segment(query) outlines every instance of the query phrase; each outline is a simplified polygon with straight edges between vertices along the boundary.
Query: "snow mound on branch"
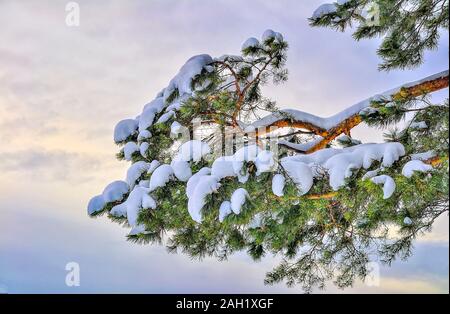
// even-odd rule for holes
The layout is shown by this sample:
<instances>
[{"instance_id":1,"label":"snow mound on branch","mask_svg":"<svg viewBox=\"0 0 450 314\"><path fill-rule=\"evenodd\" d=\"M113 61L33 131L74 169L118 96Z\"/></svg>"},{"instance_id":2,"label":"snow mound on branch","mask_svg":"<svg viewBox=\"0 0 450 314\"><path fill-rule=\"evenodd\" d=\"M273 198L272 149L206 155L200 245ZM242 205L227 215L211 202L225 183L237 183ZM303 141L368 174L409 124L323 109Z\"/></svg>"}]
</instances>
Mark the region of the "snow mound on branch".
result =
<instances>
[{"instance_id":1,"label":"snow mound on branch","mask_svg":"<svg viewBox=\"0 0 450 314\"><path fill-rule=\"evenodd\" d=\"M351 0L338 0L333 3L326 3L319 6L313 13L312 18L315 19L319 19L325 15L333 13L337 13L336 12L338 8L336 5L337 2L338 5L342 5L350 1Z\"/></svg>"},{"instance_id":2,"label":"snow mound on branch","mask_svg":"<svg viewBox=\"0 0 450 314\"><path fill-rule=\"evenodd\" d=\"M141 141L146 139L151 138L152 135L150 131L146 130L139 132L138 139L138 141Z\"/></svg>"},{"instance_id":3,"label":"snow mound on branch","mask_svg":"<svg viewBox=\"0 0 450 314\"><path fill-rule=\"evenodd\" d=\"M219 222L223 222L226 217L230 214L232 213L231 205L230 201L225 201L221 203L219 210Z\"/></svg>"},{"instance_id":4,"label":"snow mound on branch","mask_svg":"<svg viewBox=\"0 0 450 314\"><path fill-rule=\"evenodd\" d=\"M313 13L312 18L315 19L319 19L323 17L323 16L331 13L335 13L337 10L337 8L335 4L333 3L327 3L320 5Z\"/></svg>"},{"instance_id":5,"label":"snow mound on branch","mask_svg":"<svg viewBox=\"0 0 450 314\"><path fill-rule=\"evenodd\" d=\"M175 160L191 161L198 162L204 157L210 153L211 153L211 149L207 143L197 140L194 140L187 142L179 147L177 157L176 155Z\"/></svg>"},{"instance_id":6,"label":"snow mound on branch","mask_svg":"<svg viewBox=\"0 0 450 314\"><path fill-rule=\"evenodd\" d=\"M379 185L383 185L384 200L385 199L387 199L391 197L395 191L396 187L395 181L389 176L385 175L381 175L379 176L373 177L371 180L372 182Z\"/></svg>"},{"instance_id":7,"label":"snow mound on branch","mask_svg":"<svg viewBox=\"0 0 450 314\"><path fill-rule=\"evenodd\" d=\"M146 227L143 225L138 225L134 227L130 230L130 231L128 235L131 236L133 236L141 234L146 234Z\"/></svg>"},{"instance_id":8,"label":"snow mound on branch","mask_svg":"<svg viewBox=\"0 0 450 314\"><path fill-rule=\"evenodd\" d=\"M418 122L414 122L410 124L410 128L413 129L420 130L429 128L428 127L428 126L425 121L422 121Z\"/></svg>"},{"instance_id":9,"label":"snow mound on branch","mask_svg":"<svg viewBox=\"0 0 450 314\"><path fill-rule=\"evenodd\" d=\"M144 106L143 112L142 113L139 118L139 132L142 132L146 130L151 126L152 126L155 118L156 114L160 113L164 108L164 101L162 97L158 97L151 102Z\"/></svg>"},{"instance_id":10,"label":"snow mound on branch","mask_svg":"<svg viewBox=\"0 0 450 314\"><path fill-rule=\"evenodd\" d=\"M273 177L272 182L272 190L275 195L281 197L285 194L283 192L285 185L285 180L284 176L280 174L277 174Z\"/></svg>"},{"instance_id":11,"label":"snow mound on branch","mask_svg":"<svg viewBox=\"0 0 450 314\"><path fill-rule=\"evenodd\" d=\"M126 182L122 181L114 181L106 186L102 194L105 203L107 203L119 201L123 199L124 195L128 193L129 191L129 186Z\"/></svg>"},{"instance_id":12,"label":"snow mound on branch","mask_svg":"<svg viewBox=\"0 0 450 314\"><path fill-rule=\"evenodd\" d=\"M184 127L179 123L180 122L175 121L171 124L171 137L175 138L179 136L178 135L182 133Z\"/></svg>"},{"instance_id":13,"label":"snow mound on branch","mask_svg":"<svg viewBox=\"0 0 450 314\"><path fill-rule=\"evenodd\" d=\"M175 115L175 113L172 109L171 111L167 112L162 115L161 116L157 121L156 123L164 123L168 121L169 119Z\"/></svg>"},{"instance_id":14,"label":"snow mound on branch","mask_svg":"<svg viewBox=\"0 0 450 314\"><path fill-rule=\"evenodd\" d=\"M235 177L236 175L234 171L233 165L234 157L232 156L224 156L217 158L213 163L211 170L211 174L219 178L220 179L228 177Z\"/></svg>"},{"instance_id":15,"label":"snow mound on branch","mask_svg":"<svg viewBox=\"0 0 450 314\"><path fill-rule=\"evenodd\" d=\"M180 149L179 147L178 155L174 158L178 160L189 161L199 162L204 156L208 155L211 151L211 150L208 144L199 140L191 140L181 145Z\"/></svg>"},{"instance_id":16,"label":"snow mound on branch","mask_svg":"<svg viewBox=\"0 0 450 314\"><path fill-rule=\"evenodd\" d=\"M202 219L202 215L201 211L203 207L206 203L206 196L211 194L217 192L220 186L218 178L214 176L208 175L204 175L199 178L198 182L195 187L193 194L189 199L188 204L188 209L189 213L194 221L201 223Z\"/></svg>"},{"instance_id":17,"label":"snow mound on branch","mask_svg":"<svg viewBox=\"0 0 450 314\"><path fill-rule=\"evenodd\" d=\"M262 41L265 42L269 40L274 39L277 37L276 32L272 31L274 30L269 29L265 31L262 35Z\"/></svg>"},{"instance_id":18,"label":"snow mound on branch","mask_svg":"<svg viewBox=\"0 0 450 314\"><path fill-rule=\"evenodd\" d=\"M213 62L212 57L206 54L202 54L195 56L191 57L181 68L177 75L172 79L167 87L164 92L164 103L173 93L177 90L179 95L188 94L192 93L192 81L196 76L200 74L205 66Z\"/></svg>"},{"instance_id":19,"label":"snow mound on branch","mask_svg":"<svg viewBox=\"0 0 450 314\"><path fill-rule=\"evenodd\" d=\"M381 169L374 169L376 170L369 171L364 174L362 178L362 180L365 180L370 179L378 175L378 174Z\"/></svg>"},{"instance_id":20,"label":"snow mound on branch","mask_svg":"<svg viewBox=\"0 0 450 314\"><path fill-rule=\"evenodd\" d=\"M432 150L426 152L413 154L409 157L411 157L411 160L418 160L425 161L433 158L437 156L436 152L435 152Z\"/></svg>"},{"instance_id":21,"label":"snow mound on branch","mask_svg":"<svg viewBox=\"0 0 450 314\"><path fill-rule=\"evenodd\" d=\"M244 162L254 162L257 169L257 173L258 175L264 172L271 171L275 166L275 162L273 157L273 153L263 150L256 145L248 145L239 149L234 155L228 156L223 156L218 158L213 162L211 174L221 179L228 177L238 177L240 183L245 183L249 176L246 169L243 170Z\"/></svg>"},{"instance_id":22,"label":"snow mound on branch","mask_svg":"<svg viewBox=\"0 0 450 314\"><path fill-rule=\"evenodd\" d=\"M410 178L413 176L414 172L428 172L433 170L433 167L419 160L411 160L404 165L402 169L402 173L404 177Z\"/></svg>"},{"instance_id":23,"label":"snow mound on branch","mask_svg":"<svg viewBox=\"0 0 450 314\"><path fill-rule=\"evenodd\" d=\"M104 207L106 205L104 200L103 195L98 195L91 198L91 199L88 204L88 210L87 210L89 215L93 215L95 213L101 211Z\"/></svg>"},{"instance_id":24,"label":"snow mound on branch","mask_svg":"<svg viewBox=\"0 0 450 314\"><path fill-rule=\"evenodd\" d=\"M110 214L115 217L126 217L127 215L127 206L125 201L124 203L120 204L119 204L115 206L110 210Z\"/></svg>"},{"instance_id":25,"label":"snow mound on branch","mask_svg":"<svg viewBox=\"0 0 450 314\"><path fill-rule=\"evenodd\" d=\"M249 176L246 170L247 169L243 170L244 162L255 162L259 153L262 151L257 145L248 145L241 148L233 155L233 159L232 163L234 172L238 178L239 182L244 183L248 180Z\"/></svg>"},{"instance_id":26,"label":"snow mound on branch","mask_svg":"<svg viewBox=\"0 0 450 314\"><path fill-rule=\"evenodd\" d=\"M147 172L147 174L150 174L154 172L154 170L160 166L160 162L157 160L153 160L149 165Z\"/></svg>"},{"instance_id":27,"label":"snow mound on branch","mask_svg":"<svg viewBox=\"0 0 450 314\"><path fill-rule=\"evenodd\" d=\"M352 170L356 170L362 167L368 170L374 161L382 161L382 165L385 167L389 167L402 156L406 155L403 145L399 143L383 143L381 144L363 144L344 149L350 151L344 153L338 154L328 159L324 166L327 169L330 176L330 184L333 189L336 190L345 185L345 179L349 178L352 174Z\"/></svg>"},{"instance_id":28,"label":"snow mound on branch","mask_svg":"<svg viewBox=\"0 0 450 314\"><path fill-rule=\"evenodd\" d=\"M170 181L173 177L174 172L171 166L166 164L164 164L159 166L159 167L155 169L151 176L149 185L150 191L154 191L156 188L163 187Z\"/></svg>"},{"instance_id":29,"label":"snow mound on branch","mask_svg":"<svg viewBox=\"0 0 450 314\"><path fill-rule=\"evenodd\" d=\"M192 175L192 171L189 163L183 160L174 160L171 162L171 166L173 170L175 177L179 180L185 182L189 180L189 179Z\"/></svg>"},{"instance_id":30,"label":"snow mound on branch","mask_svg":"<svg viewBox=\"0 0 450 314\"><path fill-rule=\"evenodd\" d=\"M154 199L149 195L150 189L142 187L136 186L131 192L125 203L122 205L126 206L126 215L129 225L133 227L137 226L137 221L140 210L145 209L155 209L157 205Z\"/></svg>"},{"instance_id":31,"label":"snow mound on branch","mask_svg":"<svg viewBox=\"0 0 450 314\"><path fill-rule=\"evenodd\" d=\"M150 180L140 180L138 183L139 186L142 187L149 188L149 184Z\"/></svg>"},{"instance_id":32,"label":"snow mound on branch","mask_svg":"<svg viewBox=\"0 0 450 314\"><path fill-rule=\"evenodd\" d=\"M146 157L146 155L150 145L148 144L150 143L144 142L140 144L139 149L140 153L142 157Z\"/></svg>"},{"instance_id":33,"label":"snow mound on branch","mask_svg":"<svg viewBox=\"0 0 450 314\"><path fill-rule=\"evenodd\" d=\"M291 159L283 159L281 162L283 168L284 168L288 175L296 185L301 195L308 193L311 188L313 184L313 173L310 167L306 164L302 162Z\"/></svg>"},{"instance_id":34,"label":"snow mound on branch","mask_svg":"<svg viewBox=\"0 0 450 314\"><path fill-rule=\"evenodd\" d=\"M247 226L249 229L253 229L260 228L262 225L263 218L263 214L260 212L259 212L252 218L250 222Z\"/></svg>"},{"instance_id":35,"label":"snow mound on branch","mask_svg":"<svg viewBox=\"0 0 450 314\"><path fill-rule=\"evenodd\" d=\"M190 177L187 183L186 188L186 194L189 199L192 196L196 186L198 183L200 179L200 177L211 174L211 169L207 167L205 167L201 169L196 173Z\"/></svg>"},{"instance_id":36,"label":"snow mound on branch","mask_svg":"<svg viewBox=\"0 0 450 314\"><path fill-rule=\"evenodd\" d=\"M134 142L127 142L124 147L123 149L125 161L126 160L131 162L132 156L134 153L139 151L139 146Z\"/></svg>"},{"instance_id":37,"label":"snow mound on branch","mask_svg":"<svg viewBox=\"0 0 450 314\"><path fill-rule=\"evenodd\" d=\"M411 226L413 223L412 219L409 217L405 217L403 221L404 225L409 226Z\"/></svg>"},{"instance_id":38,"label":"snow mound on branch","mask_svg":"<svg viewBox=\"0 0 450 314\"><path fill-rule=\"evenodd\" d=\"M242 207L245 203L247 198L249 198L249 195L247 191L243 188L238 188L240 189L235 190L232 195L231 198L231 208L232 210L236 215L240 214Z\"/></svg>"},{"instance_id":39,"label":"snow mound on branch","mask_svg":"<svg viewBox=\"0 0 450 314\"><path fill-rule=\"evenodd\" d=\"M352 171L362 168L369 169L374 161L382 161L383 167L389 167L401 157L405 155L405 150L402 144L398 143L383 143L379 144L362 144L340 149L329 148L320 150L311 154L305 155L298 155L282 158L281 162L284 168L286 163L288 163L287 167L295 174L287 173L291 176L299 178L295 173L301 171L296 169L297 164L303 164L302 169L306 165L310 168L314 177L319 177L323 175L323 171L327 171L330 176L330 184L333 189L337 190L345 184L345 180L352 175ZM306 188L311 180L309 177L306 181ZM302 177L305 178L304 174Z\"/></svg>"},{"instance_id":40,"label":"snow mound on branch","mask_svg":"<svg viewBox=\"0 0 450 314\"><path fill-rule=\"evenodd\" d=\"M146 172L147 172L150 167L150 164L144 161L138 161L130 166L128 170L127 169L126 182L127 182L131 189L135 186L137 180Z\"/></svg>"},{"instance_id":41,"label":"snow mound on branch","mask_svg":"<svg viewBox=\"0 0 450 314\"><path fill-rule=\"evenodd\" d=\"M273 152L265 150L259 152L254 162L257 169L256 175L258 176L263 173L266 172L270 172L275 170L276 168L276 163L275 161Z\"/></svg>"},{"instance_id":42,"label":"snow mound on branch","mask_svg":"<svg viewBox=\"0 0 450 314\"><path fill-rule=\"evenodd\" d=\"M137 121L133 119L126 119L121 121L115 126L114 133L114 139L115 143L123 142L124 141L131 136L137 131L138 125L138 121Z\"/></svg>"},{"instance_id":43,"label":"snow mound on branch","mask_svg":"<svg viewBox=\"0 0 450 314\"><path fill-rule=\"evenodd\" d=\"M248 39L243 43L243 44L241 48L242 51L244 51L248 49L248 48L252 48L259 47L260 44L257 38L252 37Z\"/></svg>"}]
</instances>

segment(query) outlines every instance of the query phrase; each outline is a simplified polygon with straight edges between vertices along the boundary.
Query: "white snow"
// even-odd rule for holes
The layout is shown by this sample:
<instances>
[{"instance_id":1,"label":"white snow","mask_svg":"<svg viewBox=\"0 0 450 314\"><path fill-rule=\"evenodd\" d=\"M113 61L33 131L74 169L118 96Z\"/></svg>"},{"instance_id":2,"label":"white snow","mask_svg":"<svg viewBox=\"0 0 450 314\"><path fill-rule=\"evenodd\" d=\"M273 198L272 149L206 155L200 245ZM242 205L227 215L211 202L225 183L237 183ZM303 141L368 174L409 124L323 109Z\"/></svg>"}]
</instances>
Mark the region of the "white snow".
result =
<instances>
[{"instance_id":1,"label":"white snow","mask_svg":"<svg viewBox=\"0 0 450 314\"><path fill-rule=\"evenodd\" d=\"M147 169L147 174L149 174L153 173L154 170L160 166L160 162L157 160L153 160L150 164L148 170Z\"/></svg>"},{"instance_id":2,"label":"white snow","mask_svg":"<svg viewBox=\"0 0 450 314\"><path fill-rule=\"evenodd\" d=\"M150 131L146 130L144 130L140 132L138 136L138 141L141 141L146 139L151 138L152 135Z\"/></svg>"},{"instance_id":3,"label":"white snow","mask_svg":"<svg viewBox=\"0 0 450 314\"><path fill-rule=\"evenodd\" d=\"M208 175L204 175L199 178L198 182L195 187L194 191L188 202L188 210L193 220L200 223L202 220L202 215L201 211L206 202L206 196L213 193L218 191L220 184L218 178L214 176Z\"/></svg>"},{"instance_id":4,"label":"white snow","mask_svg":"<svg viewBox=\"0 0 450 314\"><path fill-rule=\"evenodd\" d=\"M277 165L275 161L273 152L265 150L260 152L259 152L254 162L257 169L256 175L258 176L262 173L267 172L271 172L275 170Z\"/></svg>"},{"instance_id":5,"label":"white snow","mask_svg":"<svg viewBox=\"0 0 450 314\"><path fill-rule=\"evenodd\" d=\"M144 225L140 224L138 225L137 225L131 229L128 235L131 236L139 235L140 234L144 234L146 233L146 229Z\"/></svg>"},{"instance_id":6,"label":"white snow","mask_svg":"<svg viewBox=\"0 0 450 314\"><path fill-rule=\"evenodd\" d=\"M278 42L282 42L284 39L282 34L278 32L276 32L275 35L275 37Z\"/></svg>"},{"instance_id":7,"label":"white snow","mask_svg":"<svg viewBox=\"0 0 450 314\"><path fill-rule=\"evenodd\" d=\"M417 122L413 122L410 124L410 128L413 129L421 130L423 129L427 129L428 127L426 123L427 122L421 121Z\"/></svg>"},{"instance_id":8,"label":"white snow","mask_svg":"<svg viewBox=\"0 0 450 314\"><path fill-rule=\"evenodd\" d=\"M178 160L199 162L204 156L208 155L211 151L211 150L208 144L199 140L191 140L181 145L178 151L178 155L174 158Z\"/></svg>"},{"instance_id":9,"label":"white snow","mask_svg":"<svg viewBox=\"0 0 450 314\"><path fill-rule=\"evenodd\" d=\"M272 190L275 195L281 197L285 194L283 192L285 185L285 180L284 176L280 174L277 174L273 177L272 182Z\"/></svg>"},{"instance_id":10,"label":"white snow","mask_svg":"<svg viewBox=\"0 0 450 314\"><path fill-rule=\"evenodd\" d=\"M334 13L338 10L337 9L336 3L342 5L350 1L351 0L338 0L333 3L327 3L323 4L316 9L313 14L312 18L314 19L318 19L322 17L327 14Z\"/></svg>"},{"instance_id":11,"label":"white snow","mask_svg":"<svg viewBox=\"0 0 450 314\"><path fill-rule=\"evenodd\" d=\"M98 195L91 198L91 199L88 204L88 214L91 215L102 210L103 209L105 205L105 201L104 200L103 195Z\"/></svg>"},{"instance_id":12,"label":"white snow","mask_svg":"<svg viewBox=\"0 0 450 314\"><path fill-rule=\"evenodd\" d=\"M373 177L371 180L372 182L379 185L383 185L384 200L385 199L387 199L391 197L395 191L396 187L395 181L390 176L386 175L381 175L379 176Z\"/></svg>"},{"instance_id":13,"label":"white snow","mask_svg":"<svg viewBox=\"0 0 450 314\"><path fill-rule=\"evenodd\" d=\"M238 215L241 211L242 207L245 203L247 198L249 198L248 192L243 188L238 188L240 189L235 190L232 195L231 198L231 208L234 213Z\"/></svg>"},{"instance_id":14,"label":"white snow","mask_svg":"<svg viewBox=\"0 0 450 314\"><path fill-rule=\"evenodd\" d=\"M378 174L381 169L380 168L370 171L367 172L363 175L362 180L365 180L370 179L378 175Z\"/></svg>"},{"instance_id":15,"label":"white snow","mask_svg":"<svg viewBox=\"0 0 450 314\"><path fill-rule=\"evenodd\" d=\"M126 182L122 181L114 181L106 186L102 194L105 203L107 203L119 201L123 199L124 195L128 193L129 191L129 186Z\"/></svg>"},{"instance_id":16,"label":"white snow","mask_svg":"<svg viewBox=\"0 0 450 314\"><path fill-rule=\"evenodd\" d=\"M406 154L403 145L399 143L383 143L379 144L363 144L344 149L350 152L338 154L328 159L324 166L327 169L330 176L330 184L333 189L337 190L345 184L345 179L349 178L352 174L352 170L363 168L368 169L372 165L373 161L382 161L382 165L385 167L389 167L402 156Z\"/></svg>"},{"instance_id":17,"label":"white snow","mask_svg":"<svg viewBox=\"0 0 450 314\"><path fill-rule=\"evenodd\" d=\"M184 127L179 123L179 122L175 121L171 124L171 136L175 138L180 134L181 134Z\"/></svg>"},{"instance_id":18,"label":"white snow","mask_svg":"<svg viewBox=\"0 0 450 314\"><path fill-rule=\"evenodd\" d=\"M306 164L302 162L291 159L282 159L281 164L283 168L284 168L288 175L296 185L300 195L303 195L309 192L313 184L313 173L310 167Z\"/></svg>"},{"instance_id":19,"label":"white snow","mask_svg":"<svg viewBox=\"0 0 450 314\"><path fill-rule=\"evenodd\" d=\"M150 180L140 180L138 183L139 186L142 187L149 188L149 186Z\"/></svg>"},{"instance_id":20,"label":"white snow","mask_svg":"<svg viewBox=\"0 0 450 314\"><path fill-rule=\"evenodd\" d=\"M242 52L243 51L249 48L258 47L260 44L258 40L256 38L252 37L248 39L243 43L243 44L241 48Z\"/></svg>"},{"instance_id":21,"label":"white snow","mask_svg":"<svg viewBox=\"0 0 450 314\"><path fill-rule=\"evenodd\" d=\"M253 216L251 220L247 226L250 229L260 228L262 226L263 214L260 212Z\"/></svg>"},{"instance_id":22,"label":"white snow","mask_svg":"<svg viewBox=\"0 0 450 314\"><path fill-rule=\"evenodd\" d=\"M133 119L126 119L121 121L115 126L114 133L114 141L117 143L124 141L136 132L138 127L138 121L137 121Z\"/></svg>"},{"instance_id":23,"label":"white snow","mask_svg":"<svg viewBox=\"0 0 450 314\"><path fill-rule=\"evenodd\" d=\"M362 144L362 142L358 140L354 139L351 137L345 134L343 134L336 138L336 141L341 144L347 144L358 145Z\"/></svg>"},{"instance_id":24,"label":"white snow","mask_svg":"<svg viewBox=\"0 0 450 314\"><path fill-rule=\"evenodd\" d=\"M426 164L420 160L411 160L404 165L402 171L403 176L410 178L413 176L414 172L428 172L433 170L433 166Z\"/></svg>"},{"instance_id":25,"label":"white snow","mask_svg":"<svg viewBox=\"0 0 450 314\"><path fill-rule=\"evenodd\" d=\"M131 161L132 157L132 156L134 153L139 151L139 146L134 142L127 142L124 147L123 149L125 160L130 161Z\"/></svg>"},{"instance_id":26,"label":"white snow","mask_svg":"<svg viewBox=\"0 0 450 314\"><path fill-rule=\"evenodd\" d=\"M150 164L144 161L139 161L137 162L132 164L127 171L126 180L126 181L132 190L135 185L137 180L149 169L150 165Z\"/></svg>"},{"instance_id":27,"label":"white snow","mask_svg":"<svg viewBox=\"0 0 450 314\"><path fill-rule=\"evenodd\" d=\"M173 170L175 177L179 180L185 182L189 180L189 179L192 175L192 171L189 163L183 160L174 160L171 162L171 166Z\"/></svg>"},{"instance_id":28,"label":"white snow","mask_svg":"<svg viewBox=\"0 0 450 314\"><path fill-rule=\"evenodd\" d=\"M156 188L160 187L164 187L173 177L173 170L171 166L166 164L163 164L154 170L151 176L149 185L150 191L154 191Z\"/></svg>"},{"instance_id":29,"label":"white snow","mask_svg":"<svg viewBox=\"0 0 450 314\"><path fill-rule=\"evenodd\" d=\"M289 142L289 141L284 140L280 140L278 143L281 145L283 145L293 149L300 152L305 152L312 148L318 144L323 140L323 137L319 136L316 137L316 138L310 141L303 143L298 144Z\"/></svg>"},{"instance_id":30,"label":"white snow","mask_svg":"<svg viewBox=\"0 0 450 314\"><path fill-rule=\"evenodd\" d=\"M110 210L110 214L113 216L118 217L126 217L127 213L127 205L125 201L124 203L120 204L119 204L115 206Z\"/></svg>"},{"instance_id":31,"label":"white snow","mask_svg":"<svg viewBox=\"0 0 450 314\"><path fill-rule=\"evenodd\" d=\"M175 112L172 110L171 110L167 112L162 115L161 116L157 121L156 123L164 123L168 121L169 119L175 115Z\"/></svg>"},{"instance_id":32,"label":"white snow","mask_svg":"<svg viewBox=\"0 0 450 314\"><path fill-rule=\"evenodd\" d=\"M220 179L228 177L235 177L236 175L233 166L234 156L224 156L217 158L213 163L211 169L211 174L219 178Z\"/></svg>"},{"instance_id":33,"label":"white snow","mask_svg":"<svg viewBox=\"0 0 450 314\"><path fill-rule=\"evenodd\" d=\"M141 156L146 157L147 153L147 151L149 148L149 143L145 142L144 142L140 144L139 149Z\"/></svg>"},{"instance_id":34,"label":"white snow","mask_svg":"<svg viewBox=\"0 0 450 314\"><path fill-rule=\"evenodd\" d=\"M270 29L268 29L263 33L262 38L262 42L265 42L271 39L273 39L277 37L276 33L272 30Z\"/></svg>"},{"instance_id":35,"label":"white snow","mask_svg":"<svg viewBox=\"0 0 450 314\"><path fill-rule=\"evenodd\" d=\"M201 73L202 69L207 65L213 62L213 60L210 55L205 54L192 56L181 68L177 75L172 79L167 87L164 92L164 101L166 102L168 98L173 92L177 90L180 95L192 93L192 87L191 89L192 80L194 77Z\"/></svg>"},{"instance_id":36,"label":"white snow","mask_svg":"<svg viewBox=\"0 0 450 314\"><path fill-rule=\"evenodd\" d=\"M363 168L369 169L374 161L382 161L383 167L389 167L402 156L406 154L403 145L399 143L381 143L379 144L363 144L341 149L328 148L306 155L298 155L282 158L280 163L284 166L287 163L293 174L289 173L290 176L299 177L294 173L301 170L296 169L296 164L303 164L302 169L306 165L310 168L314 177L320 177L323 173L323 171L327 171L330 176L330 184L333 189L337 190L345 184L345 179L352 175L352 170ZM306 186L309 186L310 179L308 178Z\"/></svg>"},{"instance_id":37,"label":"white snow","mask_svg":"<svg viewBox=\"0 0 450 314\"><path fill-rule=\"evenodd\" d=\"M335 13L337 10L337 8L335 4L333 3L327 3L320 5L313 13L312 18L315 19L319 19L325 15L332 13Z\"/></svg>"},{"instance_id":38,"label":"white snow","mask_svg":"<svg viewBox=\"0 0 450 314\"><path fill-rule=\"evenodd\" d=\"M207 167L204 167L201 169L196 173L190 177L187 183L186 188L186 194L189 199L192 196L196 186L198 183L200 179L200 177L211 174L211 169Z\"/></svg>"},{"instance_id":39,"label":"white snow","mask_svg":"<svg viewBox=\"0 0 450 314\"><path fill-rule=\"evenodd\" d=\"M162 96L157 96L155 99L145 105L143 110L145 111L150 109L156 114L157 114L161 113L166 106L163 100Z\"/></svg>"},{"instance_id":40,"label":"white snow","mask_svg":"<svg viewBox=\"0 0 450 314\"><path fill-rule=\"evenodd\" d=\"M359 114L362 110L371 106L372 102L381 99L390 99L392 94L393 95L400 91L403 87L407 88L408 87L413 86L440 78L448 76L448 70L432 75L420 80L408 83L380 94L376 95L351 106L344 110L330 117L326 118L319 117L302 111L291 109L280 110L280 111L268 115L248 126L246 129L250 130L254 130L262 127L266 127L278 121L286 119L286 115L295 121L300 121L312 124L324 130L328 130L336 126L345 120L355 115Z\"/></svg>"},{"instance_id":41,"label":"white snow","mask_svg":"<svg viewBox=\"0 0 450 314\"><path fill-rule=\"evenodd\" d=\"M162 97L158 97L151 102L144 106L143 112L140 116L139 121L139 132L142 132L152 126L154 121L155 116L160 112L161 112L164 107L164 102Z\"/></svg>"},{"instance_id":42,"label":"white snow","mask_svg":"<svg viewBox=\"0 0 450 314\"><path fill-rule=\"evenodd\" d=\"M222 222L223 222L226 217L227 216L232 213L231 204L229 201L225 201L221 203L219 210L219 221Z\"/></svg>"},{"instance_id":43,"label":"white snow","mask_svg":"<svg viewBox=\"0 0 450 314\"><path fill-rule=\"evenodd\" d=\"M409 226L413 224L413 222L411 218L409 217L405 217L403 221L404 225Z\"/></svg>"},{"instance_id":44,"label":"white snow","mask_svg":"<svg viewBox=\"0 0 450 314\"><path fill-rule=\"evenodd\" d=\"M432 150L429 151L421 153L411 154L411 160L418 160L425 161L433 158L437 156L436 152L435 152Z\"/></svg>"},{"instance_id":45,"label":"white snow","mask_svg":"<svg viewBox=\"0 0 450 314\"><path fill-rule=\"evenodd\" d=\"M256 145L247 145L237 150L233 156L233 161L232 163L234 172L238 177L239 182L244 183L248 180L249 176L246 169L242 169L245 161L248 162L250 161L255 162L258 155L262 150ZM264 166L261 163L260 166Z\"/></svg>"},{"instance_id":46,"label":"white snow","mask_svg":"<svg viewBox=\"0 0 450 314\"><path fill-rule=\"evenodd\" d=\"M131 191L131 192L125 203L126 209L126 216L128 220L129 225L133 227L137 225L137 221L139 213L141 209L155 209L157 205L155 201L149 194L149 189L137 186Z\"/></svg>"}]
</instances>

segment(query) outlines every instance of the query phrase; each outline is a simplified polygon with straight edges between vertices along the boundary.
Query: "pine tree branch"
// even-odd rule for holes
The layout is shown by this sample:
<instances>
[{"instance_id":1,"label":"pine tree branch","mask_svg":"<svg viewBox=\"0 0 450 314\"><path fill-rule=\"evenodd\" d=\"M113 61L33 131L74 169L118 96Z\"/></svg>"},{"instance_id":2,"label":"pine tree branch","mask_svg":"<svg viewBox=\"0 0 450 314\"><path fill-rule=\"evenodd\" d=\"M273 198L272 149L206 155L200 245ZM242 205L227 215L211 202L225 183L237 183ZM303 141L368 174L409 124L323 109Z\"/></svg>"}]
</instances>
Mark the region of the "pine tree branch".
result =
<instances>
[{"instance_id":1,"label":"pine tree branch","mask_svg":"<svg viewBox=\"0 0 450 314\"><path fill-rule=\"evenodd\" d=\"M343 133L349 135L351 129L362 123L362 119L359 113L353 115L339 123L338 125L326 130L322 127L314 124L308 121L304 121L290 117L281 118L266 125L264 125L262 131L261 129L257 130L257 135L259 136L265 133L268 133L271 127L289 127L309 130L315 134L323 137L323 140L306 152L300 151L298 152L309 154L326 147L330 142ZM433 76L429 80L425 79L412 84L407 84L397 89L392 93L387 92L382 94L395 101L405 101L449 87L449 76L448 71L442 73L443 75L437 77ZM295 151L292 147L291 149Z\"/></svg>"}]
</instances>

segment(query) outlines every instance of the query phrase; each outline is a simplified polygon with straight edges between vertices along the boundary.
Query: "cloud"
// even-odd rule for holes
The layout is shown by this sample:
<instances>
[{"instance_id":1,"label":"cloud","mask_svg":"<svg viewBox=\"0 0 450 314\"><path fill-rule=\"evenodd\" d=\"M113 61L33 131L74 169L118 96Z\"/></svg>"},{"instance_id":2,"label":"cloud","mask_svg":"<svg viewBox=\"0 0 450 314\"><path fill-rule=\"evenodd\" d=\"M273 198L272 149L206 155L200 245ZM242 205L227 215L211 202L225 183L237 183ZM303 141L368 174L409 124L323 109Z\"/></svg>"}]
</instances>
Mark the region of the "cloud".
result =
<instances>
[{"instance_id":1,"label":"cloud","mask_svg":"<svg viewBox=\"0 0 450 314\"><path fill-rule=\"evenodd\" d=\"M42 180L61 181L75 181L80 182L92 179L92 174L99 170L101 163L100 159L77 153L72 153L60 150L47 150L30 149L28 150L18 150L14 152L4 153L1 156L0 170L4 173L11 173L17 175L20 179L24 176Z\"/></svg>"}]
</instances>

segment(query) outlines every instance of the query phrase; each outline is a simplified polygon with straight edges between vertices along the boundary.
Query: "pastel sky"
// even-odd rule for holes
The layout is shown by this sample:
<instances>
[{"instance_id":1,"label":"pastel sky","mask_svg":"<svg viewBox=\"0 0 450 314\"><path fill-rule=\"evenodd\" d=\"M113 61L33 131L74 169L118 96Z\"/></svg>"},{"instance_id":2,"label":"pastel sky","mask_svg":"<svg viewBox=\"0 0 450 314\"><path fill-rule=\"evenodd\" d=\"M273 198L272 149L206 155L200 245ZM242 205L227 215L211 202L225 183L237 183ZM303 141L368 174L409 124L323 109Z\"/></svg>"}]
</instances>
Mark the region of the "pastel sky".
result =
<instances>
[{"instance_id":1,"label":"pastel sky","mask_svg":"<svg viewBox=\"0 0 450 314\"><path fill-rule=\"evenodd\" d=\"M112 140L113 129L118 120L139 115L144 104L153 99L190 56L203 53L219 56L226 53L237 54L243 41L249 37L258 37L268 28L281 32L290 45L288 55L289 81L283 85L266 87L265 92L283 108L296 108L323 116L331 115L362 99L405 83L448 69L448 33L443 35L439 50L426 54L426 62L415 70L378 72L376 50L380 40L355 42L350 34L308 27L307 18L322 1L222 0L80 1L80 27L66 27L66 1L54 0L30 1L0 0L0 193L0 292L20 293L141 292L179 293L232 292L301 292L299 288L289 289L282 284L269 287L263 285L264 273L276 265L279 257L268 257L255 264L244 254L237 254L224 263L210 258L198 263L182 255L168 254L163 247L134 245L126 241L127 230L103 218L91 219L86 215L86 206L91 196L100 193L107 183L124 177L128 165L115 159L117 149ZM407 262L395 262L391 268L381 268L381 285L373 287L360 283L343 292L445 292L449 292L448 271L449 234L448 219L445 215L436 224L433 232L417 241L414 256ZM66 262L78 262L81 270L81 287L65 286ZM381 131L359 126L353 135L367 141L381 141ZM447 90L434 97L439 101L448 94ZM325 292L342 292L330 285Z\"/></svg>"}]
</instances>

